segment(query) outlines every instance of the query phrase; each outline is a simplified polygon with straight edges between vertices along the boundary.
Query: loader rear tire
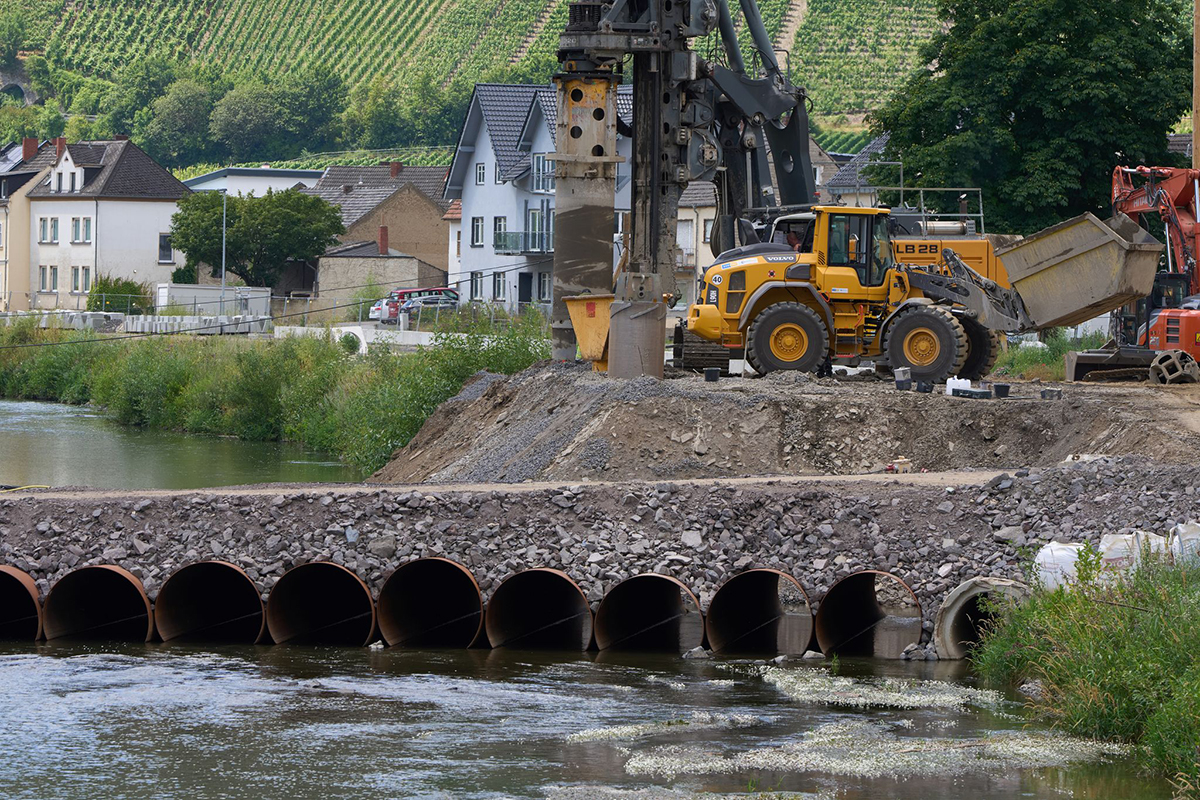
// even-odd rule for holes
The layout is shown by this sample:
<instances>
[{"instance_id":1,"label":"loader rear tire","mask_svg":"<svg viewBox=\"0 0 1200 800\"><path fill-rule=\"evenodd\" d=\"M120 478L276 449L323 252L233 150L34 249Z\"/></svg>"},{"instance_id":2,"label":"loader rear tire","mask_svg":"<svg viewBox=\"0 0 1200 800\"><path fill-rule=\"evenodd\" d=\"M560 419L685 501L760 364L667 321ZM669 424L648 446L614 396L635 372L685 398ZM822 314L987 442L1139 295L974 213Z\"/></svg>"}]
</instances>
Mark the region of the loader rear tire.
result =
<instances>
[{"instance_id":1,"label":"loader rear tire","mask_svg":"<svg viewBox=\"0 0 1200 800\"><path fill-rule=\"evenodd\" d=\"M826 328L820 317L811 309L799 303L788 302L773 304L759 314L750 327L745 357L760 376L772 371L787 369L815 372L824 361L828 353L828 341Z\"/></svg>"},{"instance_id":2,"label":"loader rear tire","mask_svg":"<svg viewBox=\"0 0 1200 800\"><path fill-rule=\"evenodd\" d=\"M1001 333L986 328L974 320L964 318L960 320L968 338L968 353L965 363L958 373L959 377L971 380L979 380L989 375L1000 355Z\"/></svg>"},{"instance_id":3,"label":"loader rear tire","mask_svg":"<svg viewBox=\"0 0 1200 800\"><path fill-rule=\"evenodd\" d=\"M884 347L891 368L909 367L912 379L936 383L943 382L949 377L960 374L968 354L968 339L962 323L946 308L930 305L917 305L901 311L888 327Z\"/></svg>"}]
</instances>

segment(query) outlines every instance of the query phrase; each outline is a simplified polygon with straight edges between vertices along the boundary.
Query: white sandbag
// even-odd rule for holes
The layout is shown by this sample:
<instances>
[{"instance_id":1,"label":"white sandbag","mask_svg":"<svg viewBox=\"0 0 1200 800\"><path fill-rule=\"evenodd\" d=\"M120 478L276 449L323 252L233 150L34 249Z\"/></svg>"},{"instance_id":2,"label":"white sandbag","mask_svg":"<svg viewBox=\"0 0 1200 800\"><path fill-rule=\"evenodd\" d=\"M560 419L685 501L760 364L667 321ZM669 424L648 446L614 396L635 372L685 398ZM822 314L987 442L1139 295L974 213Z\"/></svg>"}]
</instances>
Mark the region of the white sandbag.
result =
<instances>
[{"instance_id":1,"label":"white sandbag","mask_svg":"<svg viewBox=\"0 0 1200 800\"><path fill-rule=\"evenodd\" d=\"M1175 526L1170 532L1169 543L1169 552L1176 563L1186 563L1200 560L1200 523L1190 521Z\"/></svg>"},{"instance_id":2,"label":"white sandbag","mask_svg":"<svg viewBox=\"0 0 1200 800\"><path fill-rule=\"evenodd\" d=\"M1100 548L1102 566L1109 569L1124 570L1132 569L1138 566L1144 556L1151 554L1164 555L1167 551L1167 540L1164 536L1142 531L1136 531L1130 534L1106 534L1101 537Z\"/></svg>"},{"instance_id":3,"label":"white sandbag","mask_svg":"<svg viewBox=\"0 0 1200 800\"><path fill-rule=\"evenodd\" d=\"M1035 566L1040 584L1048 590L1053 590L1073 582L1076 576L1076 563L1083 544L1051 542L1040 548L1035 558Z\"/></svg>"}]
</instances>

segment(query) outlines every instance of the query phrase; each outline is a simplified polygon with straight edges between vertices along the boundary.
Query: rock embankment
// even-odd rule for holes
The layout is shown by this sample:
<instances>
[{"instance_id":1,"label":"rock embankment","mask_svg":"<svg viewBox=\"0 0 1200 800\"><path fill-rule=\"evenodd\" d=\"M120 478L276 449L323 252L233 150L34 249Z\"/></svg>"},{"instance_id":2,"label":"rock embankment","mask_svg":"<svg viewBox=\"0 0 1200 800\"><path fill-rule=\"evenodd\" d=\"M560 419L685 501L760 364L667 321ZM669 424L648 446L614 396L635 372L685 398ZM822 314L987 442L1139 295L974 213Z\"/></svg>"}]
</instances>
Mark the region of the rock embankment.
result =
<instances>
[{"instance_id":1,"label":"rock embankment","mask_svg":"<svg viewBox=\"0 0 1200 800\"><path fill-rule=\"evenodd\" d=\"M565 486L553 489L476 491L409 488L367 491L299 490L270 495L232 492L141 496L136 493L99 499L30 496L0 500L0 559L32 574L42 593L67 571L85 564L116 563L142 578L152 598L168 574L186 563L213 558L239 563L266 594L287 568L313 560L331 560L355 570L376 592L396 565L421 556L442 555L469 566L486 595L511 573L539 565L563 569L581 585L594 607L608 589L626 577L651 570L676 576L694 591L705 608L717 587L730 576L750 567L773 567L795 575L816 602L838 578L861 569L886 569L909 584L922 602L927 628L945 592L977 574L1019 579L1029 550L1050 539L1098 541L1100 534L1138 529L1166 533L1175 523L1200 517L1194 469L1125 458L1101 459L999 476L983 485L940 487L887 483L831 484L768 482L728 486L668 482Z\"/></svg>"}]
</instances>

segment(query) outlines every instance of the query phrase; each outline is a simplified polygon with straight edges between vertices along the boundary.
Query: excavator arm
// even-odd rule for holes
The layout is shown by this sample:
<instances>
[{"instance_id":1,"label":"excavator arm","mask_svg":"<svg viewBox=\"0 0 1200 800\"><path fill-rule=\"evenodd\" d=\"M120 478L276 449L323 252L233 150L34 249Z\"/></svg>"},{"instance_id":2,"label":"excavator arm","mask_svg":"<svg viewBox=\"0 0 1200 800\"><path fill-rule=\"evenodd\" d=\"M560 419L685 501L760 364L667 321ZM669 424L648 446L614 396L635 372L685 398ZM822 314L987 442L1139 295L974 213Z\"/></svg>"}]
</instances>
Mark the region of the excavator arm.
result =
<instances>
[{"instance_id":1,"label":"excavator arm","mask_svg":"<svg viewBox=\"0 0 1200 800\"><path fill-rule=\"evenodd\" d=\"M1189 294L1200 294L1200 281L1197 276L1196 257L1198 248L1197 203L1200 199L1200 170L1141 166L1134 168L1117 166L1114 170L1112 181L1112 201L1114 212L1122 212L1138 223L1142 215L1152 213L1159 215L1166 230L1168 249L1168 270L1188 276Z\"/></svg>"}]
</instances>

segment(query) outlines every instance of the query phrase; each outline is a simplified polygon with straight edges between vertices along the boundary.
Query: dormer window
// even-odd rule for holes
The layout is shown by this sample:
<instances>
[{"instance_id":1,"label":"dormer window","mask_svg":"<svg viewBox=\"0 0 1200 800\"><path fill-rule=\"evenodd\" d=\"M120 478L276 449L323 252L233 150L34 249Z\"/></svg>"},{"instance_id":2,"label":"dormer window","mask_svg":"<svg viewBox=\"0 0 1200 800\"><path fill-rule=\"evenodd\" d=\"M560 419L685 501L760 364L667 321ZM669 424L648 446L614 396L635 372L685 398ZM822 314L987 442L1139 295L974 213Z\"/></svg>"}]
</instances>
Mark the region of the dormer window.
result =
<instances>
[{"instance_id":1,"label":"dormer window","mask_svg":"<svg viewBox=\"0 0 1200 800\"><path fill-rule=\"evenodd\" d=\"M72 172L70 175L70 192L73 193L76 191L76 173Z\"/></svg>"},{"instance_id":2,"label":"dormer window","mask_svg":"<svg viewBox=\"0 0 1200 800\"><path fill-rule=\"evenodd\" d=\"M60 194L63 190L63 173L59 172L57 175L57 180L56 191Z\"/></svg>"}]
</instances>

